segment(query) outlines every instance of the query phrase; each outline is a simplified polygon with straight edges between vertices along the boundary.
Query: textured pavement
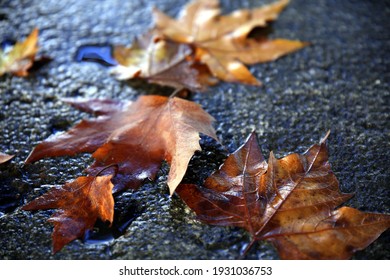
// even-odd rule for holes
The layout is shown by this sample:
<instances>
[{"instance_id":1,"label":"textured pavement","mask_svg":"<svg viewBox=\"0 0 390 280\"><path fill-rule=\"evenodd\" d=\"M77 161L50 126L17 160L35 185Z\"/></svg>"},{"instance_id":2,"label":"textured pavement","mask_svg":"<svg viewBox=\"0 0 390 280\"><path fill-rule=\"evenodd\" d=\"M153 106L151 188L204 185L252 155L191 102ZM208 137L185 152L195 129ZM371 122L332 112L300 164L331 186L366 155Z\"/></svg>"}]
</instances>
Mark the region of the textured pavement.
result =
<instances>
[{"instance_id":1,"label":"textured pavement","mask_svg":"<svg viewBox=\"0 0 390 280\"><path fill-rule=\"evenodd\" d=\"M35 145L55 132L63 131L89 115L73 109L61 101L61 97L88 97L133 99L143 94L169 93L169 90L141 83L120 82L109 76L107 69L97 64L75 62L74 57L78 47L87 44L129 44L135 35L143 33L151 24L151 10L153 5L175 17L186 1L124 1L116 0L108 1L0 0L0 39L24 39L35 26L40 30L40 54L51 55L53 61L35 71L26 79L8 76L0 77L0 151L17 155L12 161L0 166L0 259L237 259L241 250L249 241L249 235L241 229L203 225L194 219L194 214L175 196L170 198L166 184L167 166L162 168L156 181L147 183L137 193L128 192L116 197L116 231L95 233L83 242L77 239L55 255L51 255L51 237L52 225L45 221L54 211L25 212L19 209L24 203L45 192L50 185L60 184L80 176L92 160L88 154L78 156L47 159L25 166L23 162ZM329 144L330 162L344 192L354 192L355 196L346 204L364 211L390 213L389 192L390 121L389 98L390 67L389 36L390 1L293 0L272 27L271 36L311 42L309 47L271 63L252 66L251 71L265 85L260 87L223 83L202 94L195 93L189 98L197 102L216 119L215 126L223 146L206 137L202 138L202 152L197 153L191 162L185 180L200 182L220 165L228 152L232 152L242 144L250 132L255 129L265 157L273 150L278 158L293 152L303 152L330 130ZM368 248L355 254L355 259L390 259L390 235L388 231ZM257 245L246 258L252 259L277 259L277 254L269 243L264 242ZM224 11L254 7L273 1L221 1Z\"/></svg>"}]
</instances>

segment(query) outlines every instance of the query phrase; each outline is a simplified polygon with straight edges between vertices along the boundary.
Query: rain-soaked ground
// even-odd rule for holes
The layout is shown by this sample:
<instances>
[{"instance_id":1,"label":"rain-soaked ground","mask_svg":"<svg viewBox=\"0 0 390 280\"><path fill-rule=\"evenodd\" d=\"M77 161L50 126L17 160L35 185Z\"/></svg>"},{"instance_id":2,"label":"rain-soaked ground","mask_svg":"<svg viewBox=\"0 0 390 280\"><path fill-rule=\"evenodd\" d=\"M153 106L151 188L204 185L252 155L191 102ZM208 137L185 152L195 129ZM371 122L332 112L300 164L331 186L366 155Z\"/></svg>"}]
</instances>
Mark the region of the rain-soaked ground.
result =
<instances>
[{"instance_id":1,"label":"rain-soaked ground","mask_svg":"<svg viewBox=\"0 0 390 280\"><path fill-rule=\"evenodd\" d=\"M186 2L185 0L144 1L120 0L95 1L89 0L2 0L0 4L0 40L9 42L26 37L35 26L40 30L40 54L49 55L53 60L32 72L28 79L8 76L0 77L0 151L17 155L9 163L0 165L0 259L237 259L242 249L250 240L249 235L239 228L205 226L194 219L194 214L175 196L170 198L166 183L167 167L162 168L156 181L147 183L136 193L125 192L116 198L114 227L109 230L103 223L83 241L75 240L55 255L51 255L51 239L52 225L45 221L54 211L25 212L19 209L24 203L45 192L49 185L61 184L83 174L83 170L91 163L90 155L47 159L25 166L23 162L35 145L52 134L65 130L87 115L72 109L61 101L61 97L86 97L133 99L143 94L169 94L169 90L143 83L119 82L109 76L107 68L96 63L78 61L77 50L86 45L102 47L113 44L127 44L152 25L151 12L153 4L174 17ZM347 205L366 211L390 213L389 192L389 131L389 25L390 9L388 1L294 0L272 26L271 36L312 42L309 47L271 63L250 67L253 74L265 84L259 87L222 83L203 94L195 93L189 98L197 102L216 119L215 126L223 147L207 137L202 138L202 152L197 153L191 162L185 179L200 182L220 165L227 153L239 147L252 130L256 129L261 147L266 157L272 149L278 157L294 152L301 152L321 138L330 128L329 147L331 164L343 191L356 193ZM355 259L388 259L390 255L390 237L388 231L366 249L355 254ZM274 259L278 257L272 246L265 242L259 244L246 256L250 259ZM221 1L225 12L240 8L251 8L270 1Z\"/></svg>"}]
</instances>

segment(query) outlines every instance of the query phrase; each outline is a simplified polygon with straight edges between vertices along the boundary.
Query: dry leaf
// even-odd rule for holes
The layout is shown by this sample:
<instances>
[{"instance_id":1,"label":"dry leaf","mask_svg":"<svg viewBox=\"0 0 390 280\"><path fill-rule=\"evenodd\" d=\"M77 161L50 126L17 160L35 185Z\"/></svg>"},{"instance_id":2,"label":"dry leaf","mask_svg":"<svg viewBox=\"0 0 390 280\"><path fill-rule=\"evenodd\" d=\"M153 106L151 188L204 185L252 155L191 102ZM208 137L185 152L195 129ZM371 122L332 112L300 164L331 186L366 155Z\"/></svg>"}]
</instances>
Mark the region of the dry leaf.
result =
<instances>
[{"instance_id":1,"label":"dry leaf","mask_svg":"<svg viewBox=\"0 0 390 280\"><path fill-rule=\"evenodd\" d=\"M0 50L0 76L6 73L11 73L17 76L23 77L28 75L27 70L32 66L35 56L38 51L38 45L37 47L38 39L38 29L34 29L24 42L18 42L14 45L12 49L8 50Z\"/></svg>"},{"instance_id":2,"label":"dry leaf","mask_svg":"<svg viewBox=\"0 0 390 280\"><path fill-rule=\"evenodd\" d=\"M0 152L0 164L4 163L8 161L14 157L14 155L10 155L6 154Z\"/></svg>"},{"instance_id":3,"label":"dry leaf","mask_svg":"<svg viewBox=\"0 0 390 280\"><path fill-rule=\"evenodd\" d=\"M34 149L25 163L30 163L45 157L72 155L82 152L93 152L95 163L88 169L88 173L94 175L106 167L112 165L118 165L118 172L113 181L116 191L128 188L137 188L146 179L154 179L163 161L166 160L170 165L170 170L168 178L168 185L172 194L185 174L188 164L195 151L201 150L199 143L199 132L217 139L211 124L214 119L202 109L198 104L178 98L170 98L159 96L143 96L133 103L92 100L86 101L68 100L68 102L85 111L96 112L101 116L97 118L83 121L65 133L54 135L41 143Z\"/></svg>"},{"instance_id":4,"label":"dry leaf","mask_svg":"<svg viewBox=\"0 0 390 280\"><path fill-rule=\"evenodd\" d=\"M196 91L204 91L206 86L211 83L199 76L205 75L210 76L209 70L197 69L188 58L193 52L191 48L187 45L161 40L159 35L156 31L152 30L135 40L130 48L119 46L114 46L114 58L118 61L119 65L115 66L111 71L119 80L138 78L144 79L151 83L155 83L166 86L170 86L176 88L185 88Z\"/></svg>"},{"instance_id":5,"label":"dry leaf","mask_svg":"<svg viewBox=\"0 0 390 280\"><path fill-rule=\"evenodd\" d=\"M222 16L221 13L218 0L199 0L192 2L185 7L177 21L173 19L155 8L154 15L157 29L168 39L178 43L188 44L196 49L196 58L201 62L207 65L214 76L222 80L230 82L238 82L256 85L260 84L258 80L252 75L243 63L247 64L251 64L275 60L281 56L297 50L308 44L298 41L292 41L283 39L267 40L257 40L248 38L248 34L256 27L262 27L266 26L268 22L276 19L278 15L288 3L288 0L282 0L275 3L251 10L244 9L235 11L228 15Z\"/></svg>"},{"instance_id":6,"label":"dry leaf","mask_svg":"<svg viewBox=\"0 0 390 280\"><path fill-rule=\"evenodd\" d=\"M29 211L45 209L60 209L48 220L54 224L54 230L52 235L53 243L53 253L57 252L64 246L77 238L83 237L87 231L92 229L97 219L99 219L105 222L107 221L111 224L113 220L114 210L114 200L112 194L113 185L110 180L113 176L101 176L95 177L92 176L88 177L79 177L75 180L64 185L55 187L45 194L37 198L21 208Z\"/></svg>"},{"instance_id":7,"label":"dry leaf","mask_svg":"<svg viewBox=\"0 0 390 280\"><path fill-rule=\"evenodd\" d=\"M233 154L229 156L217 172L209 177L205 182L203 187L192 185L182 185L176 190L188 206L196 212L198 219L208 224L226 226L237 226L246 229L252 236L252 244L259 240L267 240L273 242L282 259L349 259L355 251L363 249L375 240L383 232L390 227L390 215L383 214L365 213L349 207L336 208L349 199L352 195L340 193L337 179L330 168L325 139L319 144L312 146L304 155L292 154L278 160L271 154L267 165L261 153L254 132L248 139L246 143Z\"/></svg>"}]
</instances>

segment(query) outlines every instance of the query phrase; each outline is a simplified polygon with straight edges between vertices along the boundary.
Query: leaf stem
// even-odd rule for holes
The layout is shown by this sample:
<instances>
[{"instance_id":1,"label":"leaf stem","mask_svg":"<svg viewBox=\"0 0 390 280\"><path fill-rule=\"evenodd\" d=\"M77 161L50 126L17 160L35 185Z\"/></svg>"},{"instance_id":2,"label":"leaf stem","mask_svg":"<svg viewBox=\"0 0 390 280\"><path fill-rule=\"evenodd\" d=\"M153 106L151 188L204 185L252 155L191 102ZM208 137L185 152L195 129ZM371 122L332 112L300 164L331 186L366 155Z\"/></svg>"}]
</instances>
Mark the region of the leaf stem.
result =
<instances>
[{"instance_id":1,"label":"leaf stem","mask_svg":"<svg viewBox=\"0 0 390 280\"><path fill-rule=\"evenodd\" d=\"M99 171L95 176L96 177L97 177L103 172L108 169L112 167L114 167L115 173L115 174L117 173L119 168L118 165L119 164L113 164L115 163L111 164L107 166L106 166L100 170Z\"/></svg>"},{"instance_id":2,"label":"leaf stem","mask_svg":"<svg viewBox=\"0 0 390 280\"><path fill-rule=\"evenodd\" d=\"M169 99L170 99L174 97L183 90L186 88L182 87L179 87L181 88L177 88L169 97Z\"/></svg>"}]
</instances>

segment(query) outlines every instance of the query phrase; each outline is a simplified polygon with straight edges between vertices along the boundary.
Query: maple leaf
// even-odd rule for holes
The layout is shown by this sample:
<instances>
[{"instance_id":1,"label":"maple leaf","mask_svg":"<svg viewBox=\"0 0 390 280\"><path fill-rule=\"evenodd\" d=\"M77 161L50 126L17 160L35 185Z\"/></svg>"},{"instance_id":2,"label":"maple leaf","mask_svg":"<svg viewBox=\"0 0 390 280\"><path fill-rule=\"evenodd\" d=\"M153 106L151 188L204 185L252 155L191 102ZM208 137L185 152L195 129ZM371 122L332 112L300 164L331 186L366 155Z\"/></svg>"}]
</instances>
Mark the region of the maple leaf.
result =
<instances>
[{"instance_id":1,"label":"maple leaf","mask_svg":"<svg viewBox=\"0 0 390 280\"><path fill-rule=\"evenodd\" d=\"M110 180L113 176L99 176L79 177L73 181L66 183L62 186L56 186L46 193L22 207L22 210L31 211L45 209L60 209L48 220L54 224L54 230L52 235L53 243L53 254L58 251L71 241L84 236L87 231L92 229L97 219L99 219L105 222L107 221L111 224L113 220L114 210L114 200L112 194L113 185Z\"/></svg>"},{"instance_id":2,"label":"maple leaf","mask_svg":"<svg viewBox=\"0 0 390 280\"><path fill-rule=\"evenodd\" d=\"M11 73L17 76L23 77L28 75L27 70L32 66L35 56L38 51L38 45L37 47L38 39L38 29L34 29L27 38L24 42L17 42L11 49L7 50L0 50L0 76L6 73Z\"/></svg>"},{"instance_id":3,"label":"maple leaf","mask_svg":"<svg viewBox=\"0 0 390 280\"><path fill-rule=\"evenodd\" d=\"M220 16L219 0L200 0L189 3L182 12L178 20L173 19L155 8L154 15L157 29L168 39L178 43L188 44L196 48L196 58L207 65L214 76L222 80L230 82L238 82L256 85L261 84L249 71L243 63L247 64L251 64L275 60L281 56L297 50L307 45L307 43L282 39L268 40L265 39L259 40L248 38L249 33L256 27L265 27L269 21L275 20L279 14L288 3L290 1L284 0L251 10L244 9L235 11L228 15Z\"/></svg>"},{"instance_id":4,"label":"maple leaf","mask_svg":"<svg viewBox=\"0 0 390 280\"><path fill-rule=\"evenodd\" d=\"M187 205L196 212L198 219L208 224L224 226L237 226L245 229L252 235L252 241L248 248L258 240L267 240L273 242L282 259L349 259L355 251L363 249L371 243L384 231L390 227L390 215L383 214L365 213L349 207L334 209L349 199L353 195L340 192L337 179L331 170L325 141L326 137L318 144L314 145L303 154L291 154L281 159L276 159L271 151L268 165L261 154L254 132L244 145L228 157L218 171L205 180L204 187L188 184L178 187L177 192Z\"/></svg>"},{"instance_id":5,"label":"maple leaf","mask_svg":"<svg viewBox=\"0 0 390 280\"><path fill-rule=\"evenodd\" d=\"M115 46L113 54L119 65L112 68L111 72L120 80L139 78L145 79L149 82L176 88L185 88L196 91L204 91L206 86L216 83L212 79L208 69L199 69L187 58L192 54L192 50L188 45L175 43L162 40L156 30L151 30L134 41L131 47Z\"/></svg>"},{"instance_id":6,"label":"maple leaf","mask_svg":"<svg viewBox=\"0 0 390 280\"><path fill-rule=\"evenodd\" d=\"M8 161L14 157L14 155L10 155L0 152L0 164L4 163Z\"/></svg>"},{"instance_id":7,"label":"maple leaf","mask_svg":"<svg viewBox=\"0 0 390 280\"><path fill-rule=\"evenodd\" d=\"M29 156L25 163L30 163L45 157L71 155L82 152L92 152L95 162L86 171L94 176L107 166L118 165L118 172L113 180L116 192L128 188L138 188L145 179L154 179L164 159L170 164L168 183L171 195L185 174L188 164L195 151L201 150L199 132L217 139L215 132L211 125L213 118L196 103L177 98L169 98L161 96L141 96L136 102L116 102L105 100L66 100L71 104L85 111L96 112L99 116L95 119L83 121L65 133L54 135L38 145Z\"/></svg>"}]
</instances>

